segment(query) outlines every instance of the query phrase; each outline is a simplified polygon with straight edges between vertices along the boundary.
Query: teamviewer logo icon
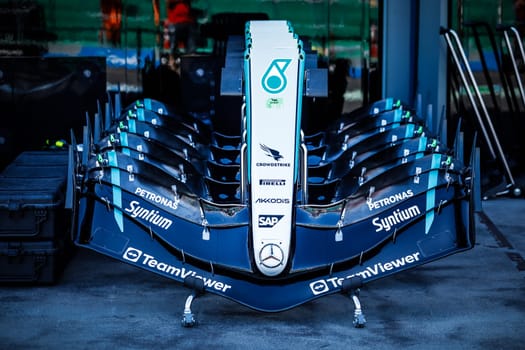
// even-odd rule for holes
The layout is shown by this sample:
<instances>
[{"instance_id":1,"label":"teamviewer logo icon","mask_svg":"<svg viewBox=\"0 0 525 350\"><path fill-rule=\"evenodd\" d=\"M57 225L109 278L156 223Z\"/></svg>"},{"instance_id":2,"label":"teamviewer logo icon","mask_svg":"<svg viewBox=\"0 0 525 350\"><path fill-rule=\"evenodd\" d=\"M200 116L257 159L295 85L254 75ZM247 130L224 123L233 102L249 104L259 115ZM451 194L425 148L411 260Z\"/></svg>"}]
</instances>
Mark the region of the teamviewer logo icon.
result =
<instances>
[{"instance_id":1,"label":"teamviewer logo icon","mask_svg":"<svg viewBox=\"0 0 525 350\"><path fill-rule=\"evenodd\" d=\"M310 284L310 288L313 294L314 295L318 295L327 292L329 289L328 285L325 280L317 280L319 281L311 282Z\"/></svg>"},{"instance_id":2,"label":"teamviewer logo icon","mask_svg":"<svg viewBox=\"0 0 525 350\"><path fill-rule=\"evenodd\" d=\"M137 262L140 258L142 254L142 251L132 247L128 247L126 251L124 252L123 257L124 259L129 261L132 262Z\"/></svg>"}]
</instances>

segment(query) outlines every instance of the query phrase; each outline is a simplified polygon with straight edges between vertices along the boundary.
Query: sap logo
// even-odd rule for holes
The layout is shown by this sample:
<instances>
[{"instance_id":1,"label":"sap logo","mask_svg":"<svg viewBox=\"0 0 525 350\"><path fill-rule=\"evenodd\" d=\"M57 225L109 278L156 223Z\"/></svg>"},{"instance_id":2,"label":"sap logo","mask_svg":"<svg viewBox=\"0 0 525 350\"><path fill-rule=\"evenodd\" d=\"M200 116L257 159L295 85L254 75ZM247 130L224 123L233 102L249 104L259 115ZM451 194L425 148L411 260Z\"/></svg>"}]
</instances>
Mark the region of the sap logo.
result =
<instances>
[{"instance_id":1,"label":"sap logo","mask_svg":"<svg viewBox=\"0 0 525 350\"><path fill-rule=\"evenodd\" d=\"M290 203L290 199L286 198L258 198L256 201L256 203L261 204L288 204Z\"/></svg>"},{"instance_id":2,"label":"sap logo","mask_svg":"<svg viewBox=\"0 0 525 350\"><path fill-rule=\"evenodd\" d=\"M140 258L142 255L142 251L132 247L128 247L126 251L124 252L123 257L126 260L133 262L137 262Z\"/></svg>"},{"instance_id":3,"label":"sap logo","mask_svg":"<svg viewBox=\"0 0 525 350\"><path fill-rule=\"evenodd\" d=\"M329 287L326 281L324 280L319 280L310 283L310 288L313 294L314 295L318 295L327 292L329 289Z\"/></svg>"},{"instance_id":4,"label":"sap logo","mask_svg":"<svg viewBox=\"0 0 525 350\"><path fill-rule=\"evenodd\" d=\"M275 226L284 216L285 215L259 215L258 220L258 227L263 228L271 228Z\"/></svg>"},{"instance_id":5,"label":"sap logo","mask_svg":"<svg viewBox=\"0 0 525 350\"><path fill-rule=\"evenodd\" d=\"M263 144L260 144L260 148L264 151L267 156L272 158L276 161L280 161L283 157L278 150L273 149Z\"/></svg>"}]
</instances>

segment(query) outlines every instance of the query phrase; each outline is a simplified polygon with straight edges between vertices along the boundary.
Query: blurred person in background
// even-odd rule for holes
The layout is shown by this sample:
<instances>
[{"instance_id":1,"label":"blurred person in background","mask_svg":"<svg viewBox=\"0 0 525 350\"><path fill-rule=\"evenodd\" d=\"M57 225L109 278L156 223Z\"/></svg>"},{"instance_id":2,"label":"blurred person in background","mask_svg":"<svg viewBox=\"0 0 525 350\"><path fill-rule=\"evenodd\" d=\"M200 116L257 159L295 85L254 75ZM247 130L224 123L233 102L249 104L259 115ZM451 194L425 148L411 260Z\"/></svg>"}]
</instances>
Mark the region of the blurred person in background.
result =
<instances>
[{"instance_id":1,"label":"blurred person in background","mask_svg":"<svg viewBox=\"0 0 525 350\"><path fill-rule=\"evenodd\" d=\"M191 8L191 0L167 0L167 18L164 24L168 39L170 52L174 57L182 53L193 53L195 50L195 25L196 21Z\"/></svg>"},{"instance_id":2,"label":"blurred person in background","mask_svg":"<svg viewBox=\"0 0 525 350\"><path fill-rule=\"evenodd\" d=\"M99 41L102 43L110 43L114 47L120 47L121 41L122 9L123 11L122 0L100 0L100 5L102 16L102 29L99 35Z\"/></svg>"}]
</instances>

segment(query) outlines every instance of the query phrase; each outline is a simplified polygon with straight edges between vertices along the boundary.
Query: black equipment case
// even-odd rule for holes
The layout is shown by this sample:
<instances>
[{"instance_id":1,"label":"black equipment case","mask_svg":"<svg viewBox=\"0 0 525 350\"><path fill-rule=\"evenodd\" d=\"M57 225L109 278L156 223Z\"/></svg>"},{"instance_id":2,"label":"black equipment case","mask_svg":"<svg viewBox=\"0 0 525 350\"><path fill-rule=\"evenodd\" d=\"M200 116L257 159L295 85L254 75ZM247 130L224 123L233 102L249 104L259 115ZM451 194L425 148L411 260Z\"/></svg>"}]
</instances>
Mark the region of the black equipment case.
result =
<instances>
[{"instance_id":1,"label":"black equipment case","mask_svg":"<svg viewBox=\"0 0 525 350\"><path fill-rule=\"evenodd\" d=\"M63 267L68 251L72 249L70 242L70 222L69 213L64 209L67 169L67 152L63 151L49 150L51 151L27 151L22 153L0 173L0 282L19 282L54 283L58 272Z\"/></svg>"},{"instance_id":2,"label":"black equipment case","mask_svg":"<svg viewBox=\"0 0 525 350\"><path fill-rule=\"evenodd\" d=\"M0 241L0 283L23 283L46 284L52 284L56 282L66 262L66 252L62 242L48 241Z\"/></svg>"}]
</instances>

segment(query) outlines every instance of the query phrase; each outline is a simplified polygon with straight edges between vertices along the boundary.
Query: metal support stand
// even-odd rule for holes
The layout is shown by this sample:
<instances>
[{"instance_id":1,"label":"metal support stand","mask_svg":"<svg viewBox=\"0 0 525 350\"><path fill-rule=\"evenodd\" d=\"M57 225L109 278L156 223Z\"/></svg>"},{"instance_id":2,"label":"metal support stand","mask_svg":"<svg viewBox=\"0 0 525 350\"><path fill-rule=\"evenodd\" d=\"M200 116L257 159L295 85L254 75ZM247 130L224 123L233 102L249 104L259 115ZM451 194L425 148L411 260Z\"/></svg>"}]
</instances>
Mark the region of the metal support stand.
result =
<instances>
[{"instance_id":1,"label":"metal support stand","mask_svg":"<svg viewBox=\"0 0 525 350\"><path fill-rule=\"evenodd\" d=\"M504 30L504 40L508 50L512 65L516 81L523 106L521 107L525 107L525 92L522 81L518 65L518 62L510 36L512 35L517 46L518 52L520 54L519 59L520 57L522 63L525 58L525 54L522 42L522 39L518 31L515 27L511 26Z\"/></svg>"},{"instance_id":2,"label":"metal support stand","mask_svg":"<svg viewBox=\"0 0 525 350\"><path fill-rule=\"evenodd\" d=\"M355 328L362 328L365 326L366 320L361 308L361 304L359 298L358 298L360 290L361 289L357 288L350 293L350 297L351 297L354 303L354 308L355 306L354 313L353 324Z\"/></svg>"},{"instance_id":3,"label":"metal support stand","mask_svg":"<svg viewBox=\"0 0 525 350\"><path fill-rule=\"evenodd\" d=\"M182 317L181 324L184 327L192 327L196 325L196 320L191 308L192 303L198 296L204 292L204 283L202 279L196 278L191 276L187 276L184 281L184 285L189 288L192 289L192 293L187 297Z\"/></svg>"},{"instance_id":4,"label":"metal support stand","mask_svg":"<svg viewBox=\"0 0 525 350\"><path fill-rule=\"evenodd\" d=\"M193 327L196 323L196 321L193 313L191 309L191 305L193 301L197 296L197 292L195 291L187 297L182 318L181 323L183 327Z\"/></svg>"},{"instance_id":5,"label":"metal support stand","mask_svg":"<svg viewBox=\"0 0 525 350\"><path fill-rule=\"evenodd\" d=\"M477 119L479 127L485 140L492 159L500 161L506 178L504 179L501 185L491 191L491 196L498 196L510 194L517 196L521 195L521 189L517 186L505 154L503 150L498 136L496 132L477 84L462 46L459 38L455 31L451 29L442 28L441 33L444 37L468 97ZM471 88L475 91L476 100L471 91ZM467 75L463 71L465 68ZM481 111L478 108L479 104Z\"/></svg>"},{"instance_id":6,"label":"metal support stand","mask_svg":"<svg viewBox=\"0 0 525 350\"><path fill-rule=\"evenodd\" d=\"M300 156L300 181L301 185L302 203L307 204L308 202L308 150L304 142L304 134L301 129L301 133Z\"/></svg>"},{"instance_id":7,"label":"metal support stand","mask_svg":"<svg viewBox=\"0 0 525 350\"><path fill-rule=\"evenodd\" d=\"M362 277L352 277L343 281L342 288L342 292L349 295L352 300L354 304L354 313L353 324L355 328L362 328L366 325L366 320L364 315L362 311L361 304L359 298L360 288L362 285Z\"/></svg>"}]
</instances>

